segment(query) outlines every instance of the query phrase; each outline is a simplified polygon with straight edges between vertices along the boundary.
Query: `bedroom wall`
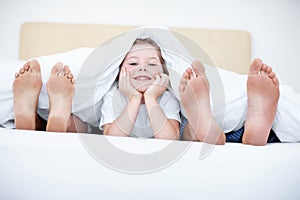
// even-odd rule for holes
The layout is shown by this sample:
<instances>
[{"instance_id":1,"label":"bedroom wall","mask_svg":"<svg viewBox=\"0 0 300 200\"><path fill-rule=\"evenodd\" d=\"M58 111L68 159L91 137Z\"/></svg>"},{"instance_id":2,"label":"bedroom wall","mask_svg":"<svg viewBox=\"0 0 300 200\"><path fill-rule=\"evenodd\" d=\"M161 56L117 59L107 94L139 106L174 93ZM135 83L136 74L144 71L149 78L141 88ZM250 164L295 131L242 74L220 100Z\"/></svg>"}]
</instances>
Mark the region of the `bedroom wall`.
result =
<instances>
[{"instance_id":1,"label":"bedroom wall","mask_svg":"<svg viewBox=\"0 0 300 200\"><path fill-rule=\"evenodd\" d=\"M150 1L134 0L79 0L75 1L71 0L53 0L49 1L43 0L0 0L0 24L1 28L0 47L0 55L13 59L18 58L19 36L19 31L22 23L29 21L38 21L80 23L115 24L138 25L154 25L180 27L207 28L218 29L237 29L249 31L252 36L252 57L260 57L266 62L272 65L280 78L281 84L291 85L299 94L300 90L299 77L300 69L300 61L299 57L300 49L300 28L299 24L300 16L300 1L296 0L247 0L243 1L229 0L225 1L221 0L189 0L181 1L177 0L169 1L154 0Z\"/></svg>"}]
</instances>

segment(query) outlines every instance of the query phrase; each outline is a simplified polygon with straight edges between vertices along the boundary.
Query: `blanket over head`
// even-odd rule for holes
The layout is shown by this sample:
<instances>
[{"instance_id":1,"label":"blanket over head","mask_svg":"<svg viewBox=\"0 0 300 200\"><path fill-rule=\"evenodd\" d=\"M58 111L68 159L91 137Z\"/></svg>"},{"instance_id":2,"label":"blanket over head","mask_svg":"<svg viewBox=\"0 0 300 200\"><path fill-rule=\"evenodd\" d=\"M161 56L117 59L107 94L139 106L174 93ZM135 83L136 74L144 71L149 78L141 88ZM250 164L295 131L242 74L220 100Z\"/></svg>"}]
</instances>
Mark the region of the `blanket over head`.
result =
<instances>
[{"instance_id":1,"label":"blanket over head","mask_svg":"<svg viewBox=\"0 0 300 200\"><path fill-rule=\"evenodd\" d=\"M98 127L101 116L100 109L103 97L110 89L113 85L119 72L119 66L134 42L138 38L149 38L153 40L159 45L169 73L171 86L169 89L180 101L178 90L182 73L189 67L196 58L205 64L206 71L210 84L211 105L221 125L224 124L225 107L226 103L223 81L220 76L220 72L230 75L233 73L213 67L213 62L202 48L190 39L178 33L171 31L167 28L149 27L142 27L124 33L109 40L103 44L93 49L84 62L78 73L77 79L75 96L73 104L73 113L78 116L84 121L94 126ZM235 91L235 95L241 95L246 94L241 92L240 87L239 92ZM241 118L244 113L242 109L241 115L236 116ZM183 108L181 113L185 114ZM233 98L232 94L229 95Z\"/></svg>"}]
</instances>

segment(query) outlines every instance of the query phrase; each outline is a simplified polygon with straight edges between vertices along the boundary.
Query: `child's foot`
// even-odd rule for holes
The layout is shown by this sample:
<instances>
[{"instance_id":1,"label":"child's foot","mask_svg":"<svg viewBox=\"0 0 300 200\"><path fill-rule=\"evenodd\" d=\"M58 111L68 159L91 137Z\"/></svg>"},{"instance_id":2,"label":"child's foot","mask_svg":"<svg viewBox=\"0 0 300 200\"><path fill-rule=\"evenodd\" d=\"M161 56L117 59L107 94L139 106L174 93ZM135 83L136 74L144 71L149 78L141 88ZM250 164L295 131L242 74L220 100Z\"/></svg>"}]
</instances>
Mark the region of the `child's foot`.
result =
<instances>
[{"instance_id":1,"label":"child's foot","mask_svg":"<svg viewBox=\"0 0 300 200\"><path fill-rule=\"evenodd\" d=\"M246 120L245 125L245 131L243 137L243 143L247 144L258 145L265 145L267 141L272 125L276 113L279 96L279 83L278 79L270 66L263 64L261 60L257 58L252 63L250 67L250 72L248 76L247 85L248 104L248 108Z\"/></svg>"},{"instance_id":2,"label":"child's foot","mask_svg":"<svg viewBox=\"0 0 300 200\"><path fill-rule=\"evenodd\" d=\"M213 117L210 105L209 88L209 84L205 72L204 67L201 62L195 60L192 64L192 69L188 68L182 76L180 83L179 90L180 98L188 119L189 123L189 134L184 133L184 138L188 140L196 140L205 142L213 144L225 144L225 136L223 132ZM192 70L194 71L195 75L193 74Z\"/></svg>"},{"instance_id":3,"label":"child's foot","mask_svg":"<svg viewBox=\"0 0 300 200\"><path fill-rule=\"evenodd\" d=\"M66 132L68 125L72 107L72 100L74 93L74 81L73 76L68 66L65 65L64 67L62 63L58 63L52 68L47 85L47 90L49 98L50 104L50 110L46 130L54 132Z\"/></svg>"},{"instance_id":4,"label":"child's foot","mask_svg":"<svg viewBox=\"0 0 300 200\"><path fill-rule=\"evenodd\" d=\"M15 74L15 79L13 83L14 105L14 113L15 125L16 129L36 130L37 111L38 101L39 96L42 85L42 81L41 77L40 66L37 60L32 60L25 63L18 73Z\"/></svg>"}]
</instances>

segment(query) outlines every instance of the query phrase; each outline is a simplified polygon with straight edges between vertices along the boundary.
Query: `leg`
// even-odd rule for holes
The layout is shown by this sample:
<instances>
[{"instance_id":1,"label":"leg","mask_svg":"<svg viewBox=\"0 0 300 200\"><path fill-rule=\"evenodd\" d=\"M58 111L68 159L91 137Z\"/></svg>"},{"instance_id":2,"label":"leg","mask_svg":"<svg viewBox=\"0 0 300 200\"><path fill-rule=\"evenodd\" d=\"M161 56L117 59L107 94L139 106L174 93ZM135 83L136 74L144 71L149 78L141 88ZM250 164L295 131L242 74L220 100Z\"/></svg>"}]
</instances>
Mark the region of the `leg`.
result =
<instances>
[{"instance_id":1,"label":"leg","mask_svg":"<svg viewBox=\"0 0 300 200\"><path fill-rule=\"evenodd\" d=\"M68 126L70 122L69 120L71 115L72 104L72 100L74 93L74 80L72 75L68 66L65 66L61 63L57 63L52 69L47 84L47 90L49 97L50 106L50 110L47 124L46 131L61 132L66 132Z\"/></svg>"},{"instance_id":2,"label":"leg","mask_svg":"<svg viewBox=\"0 0 300 200\"><path fill-rule=\"evenodd\" d=\"M272 68L265 64L259 59L255 59L252 63L250 67L250 72L248 76L247 83L248 108L245 125L245 131L243 137L242 142L246 144L259 145L265 145L267 141L276 113L279 96L279 82L274 72L272 72Z\"/></svg>"},{"instance_id":3,"label":"leg","mask_svg":"<svg viewBox=\"0 0 300 200\"><path fill-rule=\"evenodd\" d=\"M32 60L25 63L24 65L15 76L16 77L13 83L14 105L14 111L15 125L16 129L36 130L37 110L39 94L42 86L42 81L41 77L40 66L36 60Z\"/></svg>"},{"instance_id":4,"label":"leg","mask_svg":"<svg viewBox=\"0 0 300 200\"><path fill-rule=\"evenodd\" d=\"M198 61L193 61L192 68L188 68L185 73L184 73L180 82L179 91L181 102L184 108L189 122L184 130L183 137L186 140L194 140L206 142L212 144L225 144L225 135L213 117L210 105L209 88L209 84L204 70L204 66ZM191 69L195 72L195 76L194 76Z\"/></svg>"},{"instance_id":5,"label":"leg","mask_svg":"<svg viewBox=\"0 0 300 200\"><path fill-rule=\"evenodd\" d=\"M72 114L71 113L69 120L68 126L67 128L67 132L73 132L86 133L88 131L87 128L87 124L81 120L81 119L76 116Z\"/></svg>"}]
</instances>

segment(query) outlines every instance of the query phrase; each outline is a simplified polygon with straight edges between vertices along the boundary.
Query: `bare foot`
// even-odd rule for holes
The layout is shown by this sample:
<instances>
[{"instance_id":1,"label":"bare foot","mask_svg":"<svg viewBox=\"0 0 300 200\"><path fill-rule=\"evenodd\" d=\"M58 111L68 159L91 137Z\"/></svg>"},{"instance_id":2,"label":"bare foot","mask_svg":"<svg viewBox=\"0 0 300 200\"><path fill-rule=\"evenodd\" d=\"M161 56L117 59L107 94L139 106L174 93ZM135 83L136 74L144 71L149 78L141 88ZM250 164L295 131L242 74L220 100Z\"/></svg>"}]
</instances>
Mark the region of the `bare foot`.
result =
<instances>
[{"instance_id":1,"label":"bare foot","mask_svg":"<svg viewBox=\"0 0 300 200\"><path fill-rule=\"evenodd\" d=\"M32 60L25 63L18 73L15 74L15 79L13 83L14 105L14 113L15 125L16 129L36 130L37 111L38 101L40 92L42 85L42 81L41 77L40 66L37 60Z\"/></svg>"},{"instance_id":2,"label":"bare foot","mask_svg":"<svg viewBox=\"0 0 300 200\"><path fill-rule=\"evenodd\" d=\"M62 63L58 63L52 68L47 85L47 90L49 98L50 104L50 110L47 124L46 131L59 132L66 132L68 125L72 107L72 100L74 93L74 81L73 76L68 66L65 65L64 67Z\"/></svg>"},{"instance_id":3,"label":"bare foot","mask_svg":"<svg viewBox=\"0 0 300 200\"><path fill-rule=\"evenodd\" d=\"M188 68L182 76L182 78L180 82L179 91L181 102L185 110L189 123L186 128L184 132L184 139L189 140L194 140L201 141L213 144L225 144L225 135L213 117L210 105L209 88L209 84L205 72L204 67L201 62L195 60L192 64L192 69ZM194 71L195 75L193 74L192 70Z\"/></svg>"},{"instance_id":4,"label":"bare foot","mask_svg":"<svg viewBox=\"0 0 300 200\"><path fill-rule=\"evenodd\" d=\"M247 85L248 104L248 108L246 120L245 125L245 131L243 137L243 143L247 144L258 145L265 145L267 141L272 125L274 119L276 114L277 106L280 92L279 91L279 83L278 79L270 66L263 64L261 60L257 58L252 63L250 67L250 72L248 76Z\"/></svg>"}]
</instances>

